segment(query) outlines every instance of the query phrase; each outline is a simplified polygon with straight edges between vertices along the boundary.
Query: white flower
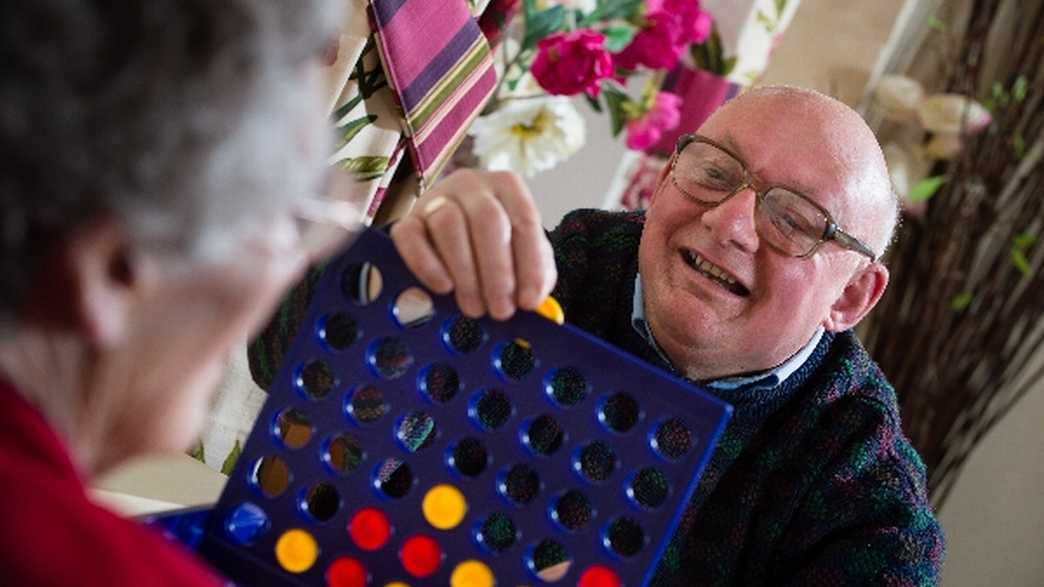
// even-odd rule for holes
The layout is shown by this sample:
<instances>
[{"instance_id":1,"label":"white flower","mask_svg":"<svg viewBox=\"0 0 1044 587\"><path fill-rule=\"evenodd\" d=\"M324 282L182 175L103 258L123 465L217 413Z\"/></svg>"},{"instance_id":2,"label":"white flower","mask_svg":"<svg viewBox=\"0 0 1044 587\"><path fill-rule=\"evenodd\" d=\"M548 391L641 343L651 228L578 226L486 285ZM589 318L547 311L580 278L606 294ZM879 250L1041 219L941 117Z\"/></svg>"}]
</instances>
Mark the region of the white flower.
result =
<instances>
[{"instance_id":1,"label":"white flower","mask_svg":"<svg viewBox=\"0 0 1044 587\"><path fill-rule=\"evenodd\" d=\"M893 187L899 196L904 211L915 216L921 216L926 208L927 202L911 202L908 198L913 187L926 177L930 167L930 161L926 158L922 148L914 145L905 145L892 142L886 144L882 149Z\"/></svg>"},{"instance_id":2,"label":"white flower","mask_svg":"<svg viewBox=\"0 0 1044 587\"><path fill-rule=\"evenodd\" d=\"M933 134L932 138L925 146L925 152L928 156L936 159L949 160L954 158L961 151L961 139L959 133L953 132L938 132Z\"/></svg>"},{"instance_id":3,"label":"white flower","mask_svg":"<svg viewBox=\"0 0 1044 587\"><path fill-rule=\"evenodd\" d=\"M881 78L874 90L874 97L886 119L900 122L911 121L916 117L917 108L924 96L924 90L920 83L908 77L897 75L886 75Z\"/></svg>"},{"instance_id":4,"label":"white flower","mask_svg":"<svg viewBox=\"0 0 1044 587\"><path fill-rule=\"evenodd\" d=\"M597 0L540 0L537 4L541 10L549 8L556 5L560 5L569 10L578 10L586 14L594 11L597 4Z\"/></svg>"},{"instance_id":5,"label":"white flower","mask_svg":"<svg viewBox=\"0 0 1044 587\"><path fill-rule=\"evenodd\" d=\"M986 128L992 120L990 113L979 103L965 96L958 94L937 94L928 97L921 103L918 109L918 116L922 125L926 129L934 132L955 133L961 132L961 120L965 120L965 131L974 134Z\"/></svg>"},{"instance_id":6,"label":"white flower","mask_svg":"<svg viewBox=\"0 0 1044 587\"><path fill-rule=\"evenodd\" d=\"M556 96L527 99L506 100L495 112L477 118L468 131L474 137L473 152L478 158L482 167L489 170L511 170L529 177L551 168L572 155L583 146L586 132L584 122L569 98Z\"/></svg>"}]
</instances>

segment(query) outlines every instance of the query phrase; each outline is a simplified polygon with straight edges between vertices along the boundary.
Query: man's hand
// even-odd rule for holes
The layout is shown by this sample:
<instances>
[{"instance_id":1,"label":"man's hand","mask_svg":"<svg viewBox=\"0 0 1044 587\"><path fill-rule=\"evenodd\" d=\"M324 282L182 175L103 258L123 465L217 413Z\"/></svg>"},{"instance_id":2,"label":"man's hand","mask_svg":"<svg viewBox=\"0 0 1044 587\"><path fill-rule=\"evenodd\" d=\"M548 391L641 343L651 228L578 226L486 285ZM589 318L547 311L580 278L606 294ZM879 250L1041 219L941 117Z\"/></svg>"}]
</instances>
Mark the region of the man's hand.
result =
<instances>
[{"instance_id":1,"label":"man's hand","mask_svg":"<svg viewBox=\"0 0 1044 587\"><path fill-rule=\"evenodd\" d=\"M453 173L418 199L410 213L392 227L391 236L406 264L425 286L439 294L454 292L462 312L469 317L478 317L488 312L494 319L507 320L518 308L534 310L551 291L557 278L552 249L547 239L531 195L522 180L514 173L461 170Z\"/></svg>"}]
</instances>

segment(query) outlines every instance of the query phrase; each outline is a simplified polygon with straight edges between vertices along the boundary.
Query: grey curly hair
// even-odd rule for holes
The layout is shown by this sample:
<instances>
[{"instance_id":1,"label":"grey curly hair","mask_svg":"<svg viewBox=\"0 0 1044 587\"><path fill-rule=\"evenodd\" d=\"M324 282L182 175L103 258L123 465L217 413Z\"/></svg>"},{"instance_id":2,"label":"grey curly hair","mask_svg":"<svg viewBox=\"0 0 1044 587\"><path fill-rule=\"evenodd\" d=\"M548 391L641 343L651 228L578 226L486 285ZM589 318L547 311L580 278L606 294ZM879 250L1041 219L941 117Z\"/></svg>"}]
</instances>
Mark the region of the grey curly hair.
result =
<instances>
[{"instance_id":1,"label":"grey curly hair","mask_svg":"<svg viewBox=\"0 0 1044 587\"><path fill-rule=\"evenodd\" d=\"M141 243L162 242L190 254L201 254L209 240L233 230L233 224L247 216L271 212L315 188L327 137L302 137L302 117L323 118L303 93L309 91L301 79L302 66L328 44L341 17L333 0L4 0L0 11L0 171L0 323L17 313L42 257L85 223L104 216L118 217Z\"/></svg>"}]
</instances>

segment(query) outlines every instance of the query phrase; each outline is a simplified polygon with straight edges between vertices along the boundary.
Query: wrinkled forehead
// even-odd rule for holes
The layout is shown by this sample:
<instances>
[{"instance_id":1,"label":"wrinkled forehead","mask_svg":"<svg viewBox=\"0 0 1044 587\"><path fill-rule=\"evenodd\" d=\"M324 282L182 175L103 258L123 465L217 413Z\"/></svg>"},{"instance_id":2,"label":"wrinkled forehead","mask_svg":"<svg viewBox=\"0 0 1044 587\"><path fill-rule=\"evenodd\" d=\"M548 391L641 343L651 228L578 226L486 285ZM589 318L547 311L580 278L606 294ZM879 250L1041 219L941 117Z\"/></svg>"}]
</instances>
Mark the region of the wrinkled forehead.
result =
<instances>
[{"instance_id":1,"label":"wrinkled forehead","mask_svg":"<svg viewBox=\"0 0 1044 587\"><path fill-rule=\"evenodd\" d=\"M846 224L871 174L872 158L868 156L862 129L855 127L850 116L832 105L806 100L771 96L739 98L720 109L701 126L700 133L725 145L741 158L748 168L762 183L783 185L803 193L828 209L839 223Z\"/></svg>"}]
</instances>

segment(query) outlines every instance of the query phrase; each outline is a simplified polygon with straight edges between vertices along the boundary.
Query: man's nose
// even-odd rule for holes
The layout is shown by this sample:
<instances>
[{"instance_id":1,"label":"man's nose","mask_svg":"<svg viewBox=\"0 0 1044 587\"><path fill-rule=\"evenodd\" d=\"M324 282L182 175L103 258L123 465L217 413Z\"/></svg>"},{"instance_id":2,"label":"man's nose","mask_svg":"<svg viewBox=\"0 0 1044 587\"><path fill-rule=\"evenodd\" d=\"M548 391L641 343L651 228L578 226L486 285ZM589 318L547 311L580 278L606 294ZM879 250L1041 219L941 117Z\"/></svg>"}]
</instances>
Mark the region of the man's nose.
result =
<instances>
[{"instance_id":1,"label":"man's nose","mask_svg":"<svg viewBox=\"0 0 1044 587\"><path fill-rule=\"evenodd\" d=\"M745 252L752 253L756 251L759 243L756 231L754 218L757 196L753 188L748 185L702 215L702 223L710 230L713 237L723 246L736 246Z\"/></svg>"}]
</instances>

